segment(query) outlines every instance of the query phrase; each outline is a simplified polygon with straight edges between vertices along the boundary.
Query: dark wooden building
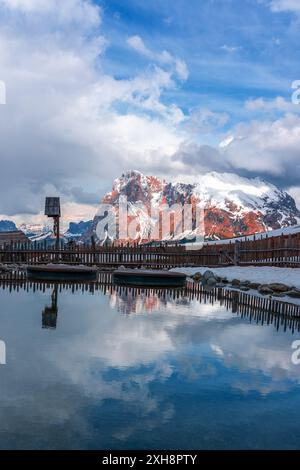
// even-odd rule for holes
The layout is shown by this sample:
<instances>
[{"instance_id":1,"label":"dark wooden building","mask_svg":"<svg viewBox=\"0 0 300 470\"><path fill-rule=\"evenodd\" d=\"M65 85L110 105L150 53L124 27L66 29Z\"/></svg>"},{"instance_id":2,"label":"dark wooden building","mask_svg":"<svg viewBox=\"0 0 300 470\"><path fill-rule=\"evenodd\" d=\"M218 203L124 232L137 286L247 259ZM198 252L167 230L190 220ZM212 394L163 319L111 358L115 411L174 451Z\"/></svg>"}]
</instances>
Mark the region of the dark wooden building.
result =
<instances>
[{"instance_id":1,"label":"dark wooden building","mask_svg":"<svg viewBox=\"0 0 300 470\"><path fill-rule=\"evenodd\" d=\"M53 231L56 238L56 247L58 248L59 244L60 230L60 218L61 214L60 203L60 198L58 197L46 197L45 204L45 216L53 218L54 225L53 230Z\"/></svg>"},{"instance_id":2,"label":"dark wooden building","mask_svg":"<svg viewBox=\"0 0 300 470\"><path fill-rule=\"evenodd\" d=\"M14 231L0 232L0 247L2 248L13 243L27 243L30 241L28 237L20 230L16 230L18 231Z\"/></svg>"},{"instance_id":3,"label":"dark wooden building","mask_svg":"<svg viewBox=\"0 0 300 470\"><path fill-rule=\"evenodd\" d=\"M45 215L49 217L60 217L61 215L60 202L60 198L58 197L46 197L45 204Z\"/></svg>"}]
</instances>

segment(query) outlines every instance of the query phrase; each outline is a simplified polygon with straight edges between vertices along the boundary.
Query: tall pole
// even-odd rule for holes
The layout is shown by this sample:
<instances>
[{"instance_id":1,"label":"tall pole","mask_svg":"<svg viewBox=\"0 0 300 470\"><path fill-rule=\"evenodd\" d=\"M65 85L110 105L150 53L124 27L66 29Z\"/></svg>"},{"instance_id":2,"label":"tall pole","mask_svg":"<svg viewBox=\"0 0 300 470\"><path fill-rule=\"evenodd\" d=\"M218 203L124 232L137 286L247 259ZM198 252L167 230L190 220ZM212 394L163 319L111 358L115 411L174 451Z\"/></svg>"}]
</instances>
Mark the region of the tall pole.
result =
<instances>
[{"instance_id":1,"label":"tall pole","mask_svg":"<svg viewBox=\"0 0 300 470\"><path fill-rule=\"evenodd\" d=\"M61 217L58 216L54 217L54 234L56 238L55 246L57 250L58 248L59 250L59 245L60 227L60 218Z\"/></svg>"}]
</instances>

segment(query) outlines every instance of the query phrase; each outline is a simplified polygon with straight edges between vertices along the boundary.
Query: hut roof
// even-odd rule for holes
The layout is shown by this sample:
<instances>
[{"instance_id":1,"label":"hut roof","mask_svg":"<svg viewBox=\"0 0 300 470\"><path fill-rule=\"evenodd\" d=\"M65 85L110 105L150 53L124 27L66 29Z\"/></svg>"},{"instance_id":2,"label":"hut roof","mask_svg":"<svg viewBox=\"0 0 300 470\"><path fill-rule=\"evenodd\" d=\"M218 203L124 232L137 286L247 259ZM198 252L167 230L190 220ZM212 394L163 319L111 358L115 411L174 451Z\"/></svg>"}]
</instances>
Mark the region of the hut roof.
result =
<instances>
[{"instance_id":1,"label":"hut roof","mask_svg":"<svg viewBox=\"0 0 300 470\"><path fill-rule=\"evenodd\" d=\"M61 215L60 206L60 198L58 197L46 197L45 204L45 215L49 217L56 217Z\"/></svg>"},{"instance_id":2,"label":"hut roof","mask_svg":"<svg viewBox=\"0 0 300 470\"><path fill-rule=\"evenodd\" d=\"M12 243L25 243L30 241L28 237L20 230L16 231L0 232L0 246L1 246Z\"/></svg>"}]
</instances>

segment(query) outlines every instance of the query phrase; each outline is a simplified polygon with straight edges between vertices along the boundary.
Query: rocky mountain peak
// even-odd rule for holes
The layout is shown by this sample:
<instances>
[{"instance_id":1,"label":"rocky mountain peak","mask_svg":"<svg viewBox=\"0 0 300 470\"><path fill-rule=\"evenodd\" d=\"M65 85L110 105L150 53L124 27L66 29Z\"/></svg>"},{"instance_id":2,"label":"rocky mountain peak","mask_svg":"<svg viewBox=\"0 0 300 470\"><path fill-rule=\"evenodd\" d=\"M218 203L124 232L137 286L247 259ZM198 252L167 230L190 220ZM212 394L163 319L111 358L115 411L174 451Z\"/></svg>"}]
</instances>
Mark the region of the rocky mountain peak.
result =
<instances>
[{"instance_id":1,"label":"rocky mountain peak","mask_svg":"<svg viewBox=\"0 0 300 470\"><path fill-rule=\"evenodd\" d=\"M249 179L230 173L221 173L212 172L197 176L192 180L173 180L167 181L152 175L146 175L136 170L129 170L114 181L112 191L105 195L102 202L114 205L116 210L121 197L126 196L128 202L133 208L135 204L143 203L144 209L130 215L130 220L135 217L140 228L139 237L148 230L150 221L150 205L160 208L166 205L171 206L175 204L202 204L205 208L205 235L207 239L221 239L252 234L294 225L300 222L300 213L293 198L286 192L269 183L258 178ZM96 216L93 225L95 226L97 220Z\"/></svg>"}]
</instances>

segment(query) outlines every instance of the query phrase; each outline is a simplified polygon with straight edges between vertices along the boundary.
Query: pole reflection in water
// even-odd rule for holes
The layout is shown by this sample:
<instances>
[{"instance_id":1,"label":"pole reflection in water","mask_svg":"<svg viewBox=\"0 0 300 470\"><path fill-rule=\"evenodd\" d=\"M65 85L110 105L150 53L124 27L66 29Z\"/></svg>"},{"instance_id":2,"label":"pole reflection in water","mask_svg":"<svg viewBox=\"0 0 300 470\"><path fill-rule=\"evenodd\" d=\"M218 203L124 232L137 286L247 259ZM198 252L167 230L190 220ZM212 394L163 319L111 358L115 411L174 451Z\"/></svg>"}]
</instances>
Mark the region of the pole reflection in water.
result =
<instances>
[{"instance_id":1,"label":"pole reflection in water","mask_svg":"<svg viewBox=\"0 0 300 470\"><path fill-rule=\"evenodd\" d=\"M58 307L57 303L58 297L58 285L55 285L52 292L51 297L51 306L46 306L43 312L42 313L42 328L51 329L56 329L57 323Z\"/></svg>"}]
</instances>

